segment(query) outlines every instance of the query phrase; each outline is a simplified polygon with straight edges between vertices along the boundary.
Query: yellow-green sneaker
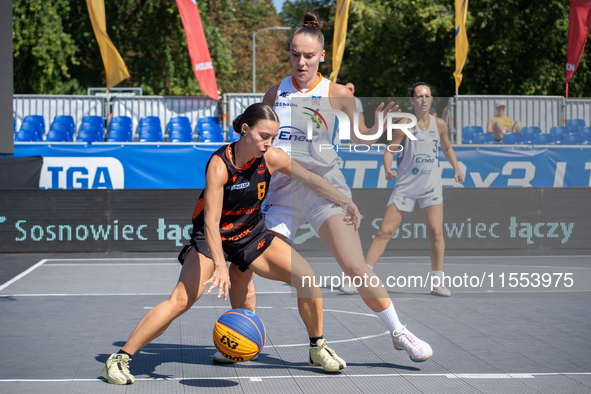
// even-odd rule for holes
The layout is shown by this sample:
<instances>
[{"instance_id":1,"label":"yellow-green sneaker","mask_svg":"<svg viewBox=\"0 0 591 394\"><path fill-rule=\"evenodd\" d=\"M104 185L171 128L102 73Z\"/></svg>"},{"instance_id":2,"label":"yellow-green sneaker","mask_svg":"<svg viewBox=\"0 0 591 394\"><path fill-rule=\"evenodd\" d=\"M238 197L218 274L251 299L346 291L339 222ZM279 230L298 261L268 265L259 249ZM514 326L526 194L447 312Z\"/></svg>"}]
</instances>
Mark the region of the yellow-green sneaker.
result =
<instances>
[{"instance_id":1,"label":"yellow-green sneaker","mask_svg":"<svg viewBox=\"0 0 591 394\"><path fill-rule=\"evenodd\" d=\"M109 383L123 385L130 384L134 383L135 379L129 372L129 363L131 359L128 355L124 354L112 354L107 360L104 369L103 367L102 375Z\"/></svg>"},{"instance_id":2,"label":"yellow-green sneaker","mask_svg":"<svg viewBox=\"0 0 591 394\"><path fill-rule=\"evenodd\" d=\"M324 339L319 339L317 342L317 346L310 346L309 350L310 354L309 359L309 364L312 366L322 366L323 370L329 372L334 372L346 368L346 362L335 353L334 350L326 346L327 341Z\"/></svg>"}]
</instances>

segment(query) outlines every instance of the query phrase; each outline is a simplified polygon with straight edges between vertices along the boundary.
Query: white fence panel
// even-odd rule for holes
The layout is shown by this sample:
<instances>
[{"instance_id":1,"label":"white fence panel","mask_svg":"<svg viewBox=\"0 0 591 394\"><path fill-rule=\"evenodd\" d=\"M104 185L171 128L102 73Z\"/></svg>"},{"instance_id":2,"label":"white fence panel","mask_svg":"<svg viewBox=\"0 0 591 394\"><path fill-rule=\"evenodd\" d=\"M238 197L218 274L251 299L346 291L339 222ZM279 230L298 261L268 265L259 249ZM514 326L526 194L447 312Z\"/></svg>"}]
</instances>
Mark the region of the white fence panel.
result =
<instances>
[{"instance_id":1,"label":"white fence panel","mask_svg":"<svg viewBox=\"0 0 591 394\"><path fill-rule=\"evenodd\" d=\"M55 116L62 115L69 115L73 117L77 128L81 125L83 117L89 115L100 116L104 116L105 104L105 99L101 97L68 95L14 95L13 96L13 112L16 119L17 131L27 115L40 115L44 117L46 127L46 131L48 131Z\"/></svg>"},{"instance_id":2,"label":"white fence panel","mask_svg":"<svg viewBox=\"0 0 591 394\"><path fill-rule=\"evenodd\" d=\"M188 117L195 133L200 116L201 117L215 117L219 116L219 106L218 101L205 97L188 97L166 96L142 96L138 97L119 97L111 99L113 116L129 116L132 120L132 127L136 135L140 119L146 116L159 116L162 127L163 133L166 133L169 120L173 117L180 116L184 116Z\"/></svg>"},{"instance_id":3,"label":"white fence panel","mask_svg":"<svg viewBox=\"0 0 591 394\"><path fill-rule=\"evenodd\" d=\"M565 119L584 119L587 126L591 125L591 99L566 99L566 112Z\"/></svg>"},{"instance_id":4,"label":"white fence panel","mask_svg":"<svg viewBox=\"0 0 591 394\"><path fill-rule=\"evenodd\" d=\"M257 103L262 102L264 95L263 93L229 93L223 95L224 124L223 125L225 131L227 131L235 118L239 115L243 113L246 108L251 105Z\"/></svg>"}]
</instances>

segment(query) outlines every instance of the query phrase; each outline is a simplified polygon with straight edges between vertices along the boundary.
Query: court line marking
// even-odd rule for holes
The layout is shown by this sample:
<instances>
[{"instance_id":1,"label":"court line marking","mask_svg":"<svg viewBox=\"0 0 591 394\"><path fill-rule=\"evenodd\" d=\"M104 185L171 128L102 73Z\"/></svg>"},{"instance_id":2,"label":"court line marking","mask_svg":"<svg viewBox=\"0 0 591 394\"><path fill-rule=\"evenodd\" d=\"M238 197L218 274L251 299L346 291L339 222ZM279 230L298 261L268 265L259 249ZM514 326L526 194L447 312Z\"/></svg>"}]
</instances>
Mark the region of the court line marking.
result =
<instances>
[{"instance_id":1,"label":"court line marking","mask_svg":"<svg viewBox=\"0 0 591 394\"><path fill-rule=\"evenodd\" d=\"M135 381L175 381L198 380L249 380L253 382L262 382L263 380L280 379L334 379L365 378L372 377L376 378L393 377L416 377L420 378L429 377L445 377L449 379L530 379L538 377L559 376L590 376L591 372L551 372L549 373L422 373L370 374L349 374L343 373L336 375L288 375L266 376L246 376L192 377L170 378L136 378ZM46 383L53 382L62 382L66 383L81 382L105 382L104 378L98 378L76 379L0 379L0 383L13 383L17 382L32 383L42 382ZM581 385L585 386L582 382Z\"/></svg>"},{"instance_id":2,"label":"court line marking","mask_svg":"<svg viewBox=\"0 0 591 394\"><path fill-rule=\"evenodd\" d=\"M15 282L19 280L42 265L48 261L48 259L43 259L28 269L24 271L10 280L6 282L0 286L0 291L1 291Z\"/></svg>"}]
</instances>

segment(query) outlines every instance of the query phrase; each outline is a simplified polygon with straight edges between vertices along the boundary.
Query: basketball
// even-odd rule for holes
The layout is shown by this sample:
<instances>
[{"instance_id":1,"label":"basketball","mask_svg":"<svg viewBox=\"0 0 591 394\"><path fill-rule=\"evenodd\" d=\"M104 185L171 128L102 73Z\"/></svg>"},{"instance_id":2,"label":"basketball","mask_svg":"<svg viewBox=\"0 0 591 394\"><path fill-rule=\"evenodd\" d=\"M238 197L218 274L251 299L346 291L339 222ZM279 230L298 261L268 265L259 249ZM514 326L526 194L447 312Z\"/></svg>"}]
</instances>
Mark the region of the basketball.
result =
<instances>
[{"instance_id":1,"label":"basketball","mask_svg":"<svg viewBox=\"0 0 591 394\"><path fill-rule=\"evenodd\" d=\"M257 355L263 348L266 337L265 327L261 320L255 313L245 309L233 309L223 314L217 321L214 327L213 334L213 338L214 344L219 353L229 360L237 362L246 361L251 359Z\"/></svg>"}]
</instances>

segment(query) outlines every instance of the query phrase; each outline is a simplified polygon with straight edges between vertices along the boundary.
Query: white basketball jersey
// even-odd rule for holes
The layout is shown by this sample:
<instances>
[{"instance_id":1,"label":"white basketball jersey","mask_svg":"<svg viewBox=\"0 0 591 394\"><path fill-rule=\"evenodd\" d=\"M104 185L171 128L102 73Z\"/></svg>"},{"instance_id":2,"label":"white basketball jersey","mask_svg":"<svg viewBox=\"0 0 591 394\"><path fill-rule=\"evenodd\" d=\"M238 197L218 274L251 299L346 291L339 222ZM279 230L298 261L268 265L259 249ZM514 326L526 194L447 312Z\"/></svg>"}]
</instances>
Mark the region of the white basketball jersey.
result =
<instances>
[{"instance_id":1,"label":"white basketball jersey","mask_svg":"<svg viewBox=\"0 0 591 394\"><path fill-rule=\"evenodd\" d=\"M283 150L305 168L322 176L334 167L338 167L341 160L334 149L327 147L333 144L336 133L337 124L335 115L323 113L322 109L333 109L330 100L330 93L331 81L323 77L318 72L319 80L315 85L306 91L300 90L296 83L294 76L286 77L281 83L278 88L273 108L279 117L280 127L279 133L272 145ZM271 182L271 189L279 182L283 174L275 174ZM312 124L313 138L308 140L308 122Z\"/></svg>"},{"instance_id":2,"label":"white basketball jersey","mask_svg":"<svg viewBox=\"0 0 591 394\"><path fill-rule=\"evenodd\" d=\"M440 140L435 117L429 114L429 123L424 131L418 124L410 130L418 140L411 140L407 137L402 145L404 149L397 157L397 176L394 189L397 194L409 197L421 197L432 192L440 190L442 186L441 177L441 170L439 166L438 154L438 150L440 146Z\"/></svg>"}]
</instances>

